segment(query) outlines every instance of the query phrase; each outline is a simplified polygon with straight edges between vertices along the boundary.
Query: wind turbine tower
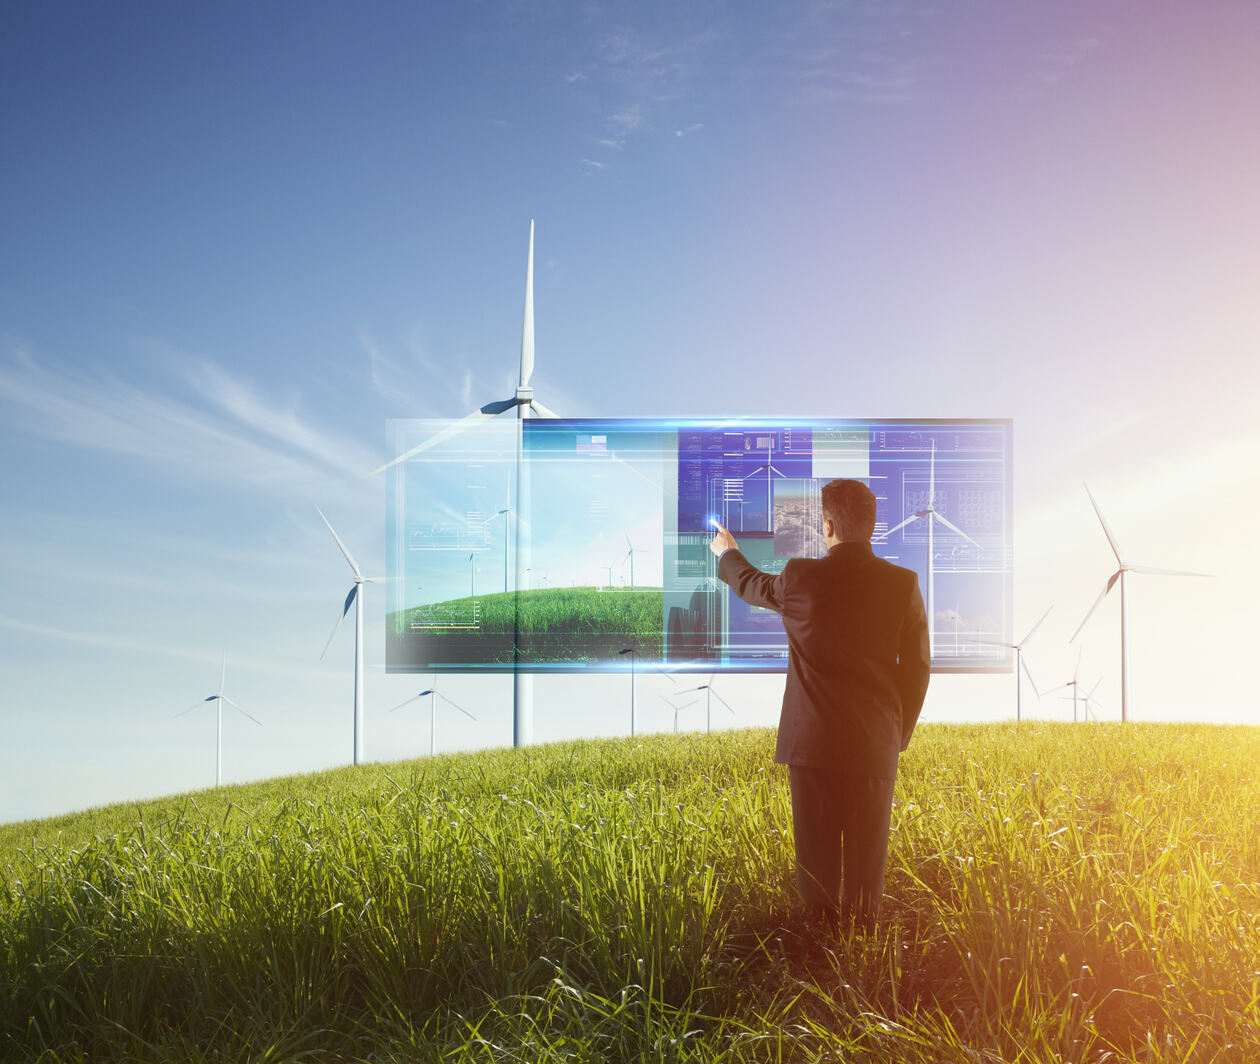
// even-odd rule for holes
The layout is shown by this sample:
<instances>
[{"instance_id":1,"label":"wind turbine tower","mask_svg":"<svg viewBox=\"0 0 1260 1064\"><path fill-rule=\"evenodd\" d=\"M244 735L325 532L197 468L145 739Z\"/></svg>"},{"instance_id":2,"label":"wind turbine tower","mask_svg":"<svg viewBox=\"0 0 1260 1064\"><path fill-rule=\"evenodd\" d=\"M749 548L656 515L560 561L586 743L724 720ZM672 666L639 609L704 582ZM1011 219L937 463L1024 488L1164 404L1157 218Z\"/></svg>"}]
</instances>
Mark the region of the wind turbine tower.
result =
<instances>
[{"instance_id":1,"label":"wind turbine tower","mask_svg":"<svg viewBox=\"0 0 1260 1064\"><path fill-rule=\"evenodd\" d=\"M1046 610L1041 617L1021 640L1016 643L1007 643L984 640L974 640L983 645L997 646L1015 650L1016 664L1015 671L1017 686L1017 722L1022 719L1022 682L1021 671L1026 674L1035 693L1040 697L1037 687L1027 664L1022 657L1023 650L1037 630L1053 608L1053 606Z\"/></svg>"},{"instance_id":2,"label":"wind turbine tower","mask_svg":"<svg viewBox=\"0 0 1260 1064\"><path fill-rule=\"evenodd\" d=\"M363 720L365 709L365 685L362 584L373 582L380 582L382 578L367 578L363 576L357 564L317 505L317 510L349 564L354 577L354 582L345 600L342 614L338 619L320 656L321 661L352 603L355 607L354 699L353 704L353 764L359 764L363 756Z\"/></svg>"},{"instance_id":3,"label":"wind turbine tower","mask_svg":"<svg viewBox=\"0 0 1260 1064\"><path fill-rule=\"evenodd\" d=\"M473 720L478 720L475 716L441 692L436 689L437 685L436 676L431 681L431 687L423 691L393 708L389 712L393 712L411 703L427 696L430 698L431 727L430 732L430 756L434 755L436 751L435 743L436 725L436 699L439 698Z\"/></svg>"},{"instance_id":4,"label":"wind turbine tower","mask_svg":"<svg viewBox=\"0 0 1260 1064\"><path fill-rule=\"evenodd\" d=\"M647 553L647 548L634 548L627 533L626 540L629 548L627 553L622 560L622 566L628 560L630 564L630 585L633 589L635 585L634 570L634 555L638 553Z\"/></svg>"},{"instance_id":5,"label":"wind turbine tower","mask_svg":"<svg viewBox=\"0 0 1260 1064\"><path fill-rule=\"evenodd\" d=\"M1156 575L1208 577L1212 574L1156 568L1124 562L1119 546L1086 483L1085 488L1119 566L1116 572L1111 575L1102 591L1069 641L1074 641L1099 605L1118 581L1120 585L1121 669L1121 722L1128 720L1128 709L1131 699L1127 613L1127 574L1131 572Z\"/></svg>"},{"instance_id":6,"label":"wind turbine tower","mask_svg":"<svg viewBox=\"0 0 1260 1064\"><path fill-rule=\"evenodd\" d=\"M513 536L515 547L517 592L522 588L524 572L521 548L521 527L528 522L527 507L529 498L528 469L523 456L524 420L532 414L553 419L558 416L535 399L530 383L534 366L534 318L533 295L534 222L531 218L527 263L525 302L520 359L519 383L514 396L507 399L488 403L464 417L461 423L447 427L367 475L371 477L431 447L483 419L496 416L514 408L517 412L515 505L508 503L516 518ZM514 703L513 740L516 747L529 742L532 732L532 675L522 669L519 657L519 593L514 606Z\"/></svg>"},{"instance_id":7,"label":"wind turbine tower","mask_svg":"<svg viewBox=\"0 0 1260 1064\"><path fill-rule=\"evenodd\" d=\"M186 714L208 702L216 701L216 750L215 787L220 786L222 781L221 773L222 755L222 706L225 701L243 715L261 727L262 723L255 718L223 693L224 689L226 658L224 654L221 670L221 681L218 693L207 697L173 716L177 718Z\"/></svg>"}]
</instances>

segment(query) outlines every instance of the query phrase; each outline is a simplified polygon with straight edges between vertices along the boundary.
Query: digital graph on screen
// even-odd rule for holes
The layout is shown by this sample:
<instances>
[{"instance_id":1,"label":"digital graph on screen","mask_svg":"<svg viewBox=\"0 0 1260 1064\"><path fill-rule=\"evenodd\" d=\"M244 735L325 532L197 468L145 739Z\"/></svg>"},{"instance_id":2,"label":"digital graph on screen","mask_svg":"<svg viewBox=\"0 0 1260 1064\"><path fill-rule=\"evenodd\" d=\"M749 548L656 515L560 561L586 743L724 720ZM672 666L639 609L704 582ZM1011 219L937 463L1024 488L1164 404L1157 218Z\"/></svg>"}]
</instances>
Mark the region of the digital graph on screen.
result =
<instances>
[{"instance_id":1,"label":"digital graph on screen","mask_svg":"<svg viewBox=\"0 0 1260 1064\"><path fill-rule=\"evenodd\" d=\"M1012 633L1012 424L1009 420L645 419L397 420L388 422L393 453L415 452L394 467L387 485L387 671L600 672L652 666L674 670L776 672L787 668L788 642L779 614L745 604L716 576L712 518L734 533L745 556L764 572L778 573L790 558L825 556L820 488L834 478L856 478L870 485L878 502L872 546L878 555L916 572L930 613L933 671L1010 671Z\"/></svg>"}]
</instances>

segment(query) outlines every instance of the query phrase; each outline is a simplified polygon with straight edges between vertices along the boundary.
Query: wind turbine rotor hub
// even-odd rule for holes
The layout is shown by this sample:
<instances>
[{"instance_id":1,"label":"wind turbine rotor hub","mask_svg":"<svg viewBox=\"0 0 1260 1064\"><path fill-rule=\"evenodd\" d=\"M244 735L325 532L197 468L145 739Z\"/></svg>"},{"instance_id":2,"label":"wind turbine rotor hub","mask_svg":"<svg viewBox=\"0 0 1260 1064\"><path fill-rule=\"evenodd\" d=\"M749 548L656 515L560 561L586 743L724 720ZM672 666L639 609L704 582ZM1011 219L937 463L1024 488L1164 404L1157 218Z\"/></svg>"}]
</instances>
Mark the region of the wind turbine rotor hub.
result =
<instances>
[{"instance_id":1,"label":"wind turbine rotor hub","mask_svg":"<svg viewBox=\"0 0 1260 1064\"><path fill-rule=\"evenodd\" d=\"M519 404L527 404L532 402L534 394L532 387L525 385L520 385L516 391L516 399Z\"/></svg>"}]
</instances>

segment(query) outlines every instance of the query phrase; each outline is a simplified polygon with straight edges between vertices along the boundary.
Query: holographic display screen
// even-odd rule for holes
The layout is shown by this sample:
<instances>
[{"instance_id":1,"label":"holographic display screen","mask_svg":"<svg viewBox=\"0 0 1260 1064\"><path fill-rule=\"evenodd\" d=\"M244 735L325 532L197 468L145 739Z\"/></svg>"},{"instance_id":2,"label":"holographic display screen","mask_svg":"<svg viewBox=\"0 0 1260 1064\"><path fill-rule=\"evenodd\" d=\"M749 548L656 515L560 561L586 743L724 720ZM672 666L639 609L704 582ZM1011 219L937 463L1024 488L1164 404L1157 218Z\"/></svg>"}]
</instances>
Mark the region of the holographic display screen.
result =
<instances>
[{"instance_id":1,"label":"holographic display screen","mask_svg":"<svg viewBox=\"0 0 1260 1064\"><path fill-rule=\"evenodd\" d=\"M735 535L744 554L763 571L779 572L790 557L824 555L820 488L835 477L862 479L878 498L874 552L916 572L931 618L933 671L1009 671L1012 605L1012 424L1009 420L691 419L503 419L389 421L390 446L406 459L393 466L387 489L387 670L393 672L467 671L600 672L642 667L669 671L774 672L787 669L787 639L778 614L742 603L716 576L716 559L708 548L715 517Z\"/></svg>"}]
</instances>

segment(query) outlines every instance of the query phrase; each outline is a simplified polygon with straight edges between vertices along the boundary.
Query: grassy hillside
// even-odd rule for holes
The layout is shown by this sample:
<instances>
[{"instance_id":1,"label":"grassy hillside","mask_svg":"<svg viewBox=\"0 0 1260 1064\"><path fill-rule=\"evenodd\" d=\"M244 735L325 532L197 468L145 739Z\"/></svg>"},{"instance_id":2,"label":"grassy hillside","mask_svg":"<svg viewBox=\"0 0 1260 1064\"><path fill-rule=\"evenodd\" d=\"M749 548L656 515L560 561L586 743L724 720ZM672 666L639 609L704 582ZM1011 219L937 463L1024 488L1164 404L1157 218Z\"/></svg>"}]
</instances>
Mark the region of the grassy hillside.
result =
<instances>
[{"instance_id":1,"label":"grassy hillside","mask_svg":"<svg viewBox=\"0 0 1260 1064\"><path fill-rule=\"evenodd\" d=\"M1244 728L1025 724L922 727L901 765L883 927L872 937L843 935L795 915L787 774L772 764L770 730L571 743L340 770L0 828L0 1057L5 1059L599 1061L833 1060L922 1062L1260 1061L1260 834L1256 830L1260 732Z\"/></svg>"}]
</instances>

